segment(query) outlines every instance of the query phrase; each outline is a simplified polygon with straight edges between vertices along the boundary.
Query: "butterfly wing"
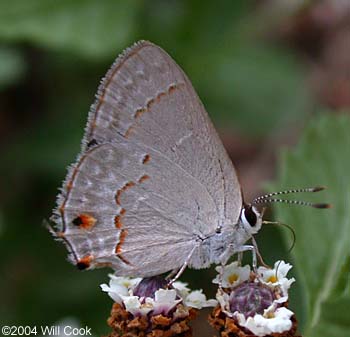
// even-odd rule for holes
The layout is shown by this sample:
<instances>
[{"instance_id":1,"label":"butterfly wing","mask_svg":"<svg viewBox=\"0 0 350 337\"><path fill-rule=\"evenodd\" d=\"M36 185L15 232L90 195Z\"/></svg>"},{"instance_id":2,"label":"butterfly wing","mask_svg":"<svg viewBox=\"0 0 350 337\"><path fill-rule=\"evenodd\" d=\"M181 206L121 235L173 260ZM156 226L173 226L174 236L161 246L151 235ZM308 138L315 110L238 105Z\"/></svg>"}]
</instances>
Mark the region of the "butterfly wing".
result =
<instances>
[{"instance_id":1,"label":"butterfly wing","mask_svg":"<svg viewBox=\"0 0 350 337\"><path fill-rule=\"evenodd\" d=\"M160 48L148 42L139 42L118 58L104 79L98 91L97 99L90 112L82 147L82 153L69 171L58 200L55 221L58 225L58 234L68 245L74 262L80 267L90 267L108 265L119 271L121 275L135 275L142 276L153 275L181 267L197 240L213 233L217 227L237 223L242 202L239 184L232 164L204 108L187 77L172 59ZM203 259L203 268L208 263Z\"/></svg>"}]
</instances>

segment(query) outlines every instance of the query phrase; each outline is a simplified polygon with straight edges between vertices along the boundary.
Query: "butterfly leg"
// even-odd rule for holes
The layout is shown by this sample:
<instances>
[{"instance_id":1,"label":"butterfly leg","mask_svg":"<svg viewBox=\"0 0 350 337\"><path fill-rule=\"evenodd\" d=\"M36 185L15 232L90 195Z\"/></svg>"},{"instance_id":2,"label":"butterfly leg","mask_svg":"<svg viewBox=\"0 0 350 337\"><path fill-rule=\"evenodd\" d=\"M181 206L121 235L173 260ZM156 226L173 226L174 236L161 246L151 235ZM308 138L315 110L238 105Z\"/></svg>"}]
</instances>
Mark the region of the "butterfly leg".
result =
<instances>
[{"instance_id":1,"label":"butterfly leg","mask_svg":"<svg viewBox=\"0 0 350 337\"><path fill-rule=\"evenodd\" d=\"M242 264L243 254L243 252L239 252L238 254L237 252L237 260L240 266Z\"/></svg>"},{"instance_id":2,"label":"butterfly leg","mask_svg":"<svg viewBox=\"0 0 350 337\"><path fill-rule=\"evenodd\" d=\"M173 276L176 273L176 275L169 281L168 286L172 285L182 274L188 265L190 260L192 257L194 252L198 247L199 246L195 245L190 252L184 262L181 268L176 272L176 271L177 270L172 271L168 277L166 278L169 278Z\"/></svg>"},{"instance_id":3,"label":"butterfly leg","mask_svg":"<svg viewBox=\"0 0 350 337\"><path fill-rule=\"evenodd\" d=\"M254 245L243 245L239 247L237 247L234 245L229 245L229 246L225 251L220 257L221 264L225 266L229 259L233 254L238 254L238 259L239 263L241 261L243 252L250 251L252 252L252 259L253 269L256 270L257 268L257 247Z\"/></svg>"},{"instance_id":4,"label":"butterfly leg","mask_svg":"<svg viewBox=\"0 0 350 337\"><path fill-rule=\"evenodd\" d=\"M251 251L252 253L252 266L254 271L258 270L257 269L257 253L255 245L244 245L235 249L235 253L242 253L247 251Z\"/></svg>"},{"instance_id":5,"label":"butterfly leg","mask_svg":"<svg viewBox=\"0 0 350 337\"><path fill-rule=\"evenodd\" d=\"M253 236L252 238L252 242L255 248L255 252L256 254L260 264L267 268L270 268L264 261L262 257L258 248L258 246L256 241Z\"/></svg>"}]
</instances>

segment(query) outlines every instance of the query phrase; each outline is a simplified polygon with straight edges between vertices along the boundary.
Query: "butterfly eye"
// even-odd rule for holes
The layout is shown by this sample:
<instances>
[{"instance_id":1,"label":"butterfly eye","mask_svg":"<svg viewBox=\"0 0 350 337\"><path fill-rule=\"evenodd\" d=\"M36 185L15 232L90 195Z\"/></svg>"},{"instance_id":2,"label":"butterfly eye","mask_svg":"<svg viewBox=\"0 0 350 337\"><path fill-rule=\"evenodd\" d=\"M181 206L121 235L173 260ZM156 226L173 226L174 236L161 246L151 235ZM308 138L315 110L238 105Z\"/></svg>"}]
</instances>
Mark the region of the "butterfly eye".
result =
<instances>
[{"instance_id":1,"label":"butterfly eye","mask_svg":"<svg viewBox=\"0 0 350 337\"><path fill-rule=\"evenodd\" d=\"M252 228L253 227L257 224L257 216L255 212L254 211L252 206L249 206L244 209L244 214L246 219Z\"/></svg>"}]
</instances>

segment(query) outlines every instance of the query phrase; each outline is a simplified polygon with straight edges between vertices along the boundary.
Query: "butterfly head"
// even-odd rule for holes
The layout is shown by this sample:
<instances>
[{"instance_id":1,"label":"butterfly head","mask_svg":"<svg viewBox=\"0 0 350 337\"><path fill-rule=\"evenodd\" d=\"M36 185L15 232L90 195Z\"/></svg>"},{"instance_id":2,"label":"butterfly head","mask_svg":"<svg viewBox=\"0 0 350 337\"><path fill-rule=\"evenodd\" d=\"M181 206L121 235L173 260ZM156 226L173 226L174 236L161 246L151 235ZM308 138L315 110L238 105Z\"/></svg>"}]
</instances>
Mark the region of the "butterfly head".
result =
<instances>
[{"instance_id":1,"label":"butterfly head","mask_svg":"<svg viewBox=\"0 0 350 337\"><path fill-rule=\"evenodd\" d=\"M257 233L260 229L262 225L262 220L263 212L260 212L254 205L250 204L244 204L242 208L241 214L240 217L240 221L246 231L252 235Z\"/></svg>"}]
</instances>

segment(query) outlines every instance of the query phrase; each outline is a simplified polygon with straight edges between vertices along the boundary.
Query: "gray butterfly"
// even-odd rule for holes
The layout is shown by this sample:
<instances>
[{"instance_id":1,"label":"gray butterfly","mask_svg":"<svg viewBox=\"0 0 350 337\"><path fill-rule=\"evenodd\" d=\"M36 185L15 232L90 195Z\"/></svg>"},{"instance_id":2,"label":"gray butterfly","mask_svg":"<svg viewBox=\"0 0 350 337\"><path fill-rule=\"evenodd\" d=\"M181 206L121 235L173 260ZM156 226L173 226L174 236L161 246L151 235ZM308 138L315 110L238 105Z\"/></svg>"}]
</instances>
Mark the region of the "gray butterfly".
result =
<instances>
[{"instance_id":1,"label":"gray butterfly","mask_svg":"<svg viewBox=\"0 0 350 337\"><path fill-rule=\"evenodd\" d=\"M255 249L254 245L245 244L262 226L262 215L254 205L270 201L272 194L255 199L252 204L243 204L241 190L234 168L200 100L186 75L165 51L150 42L140 41L119 56L100 85L96 101L91 108L80 154L75 164L70 167L57 201L57 207L52 218L57 225L56 237L64 240L70 252L70 260L81 269L108 266L116 270L118 275L145 277L172 271L182 271L187 266L197 269L207 267L211 264L224 263L235 253Z\"/></svg>"}]
</instances>

